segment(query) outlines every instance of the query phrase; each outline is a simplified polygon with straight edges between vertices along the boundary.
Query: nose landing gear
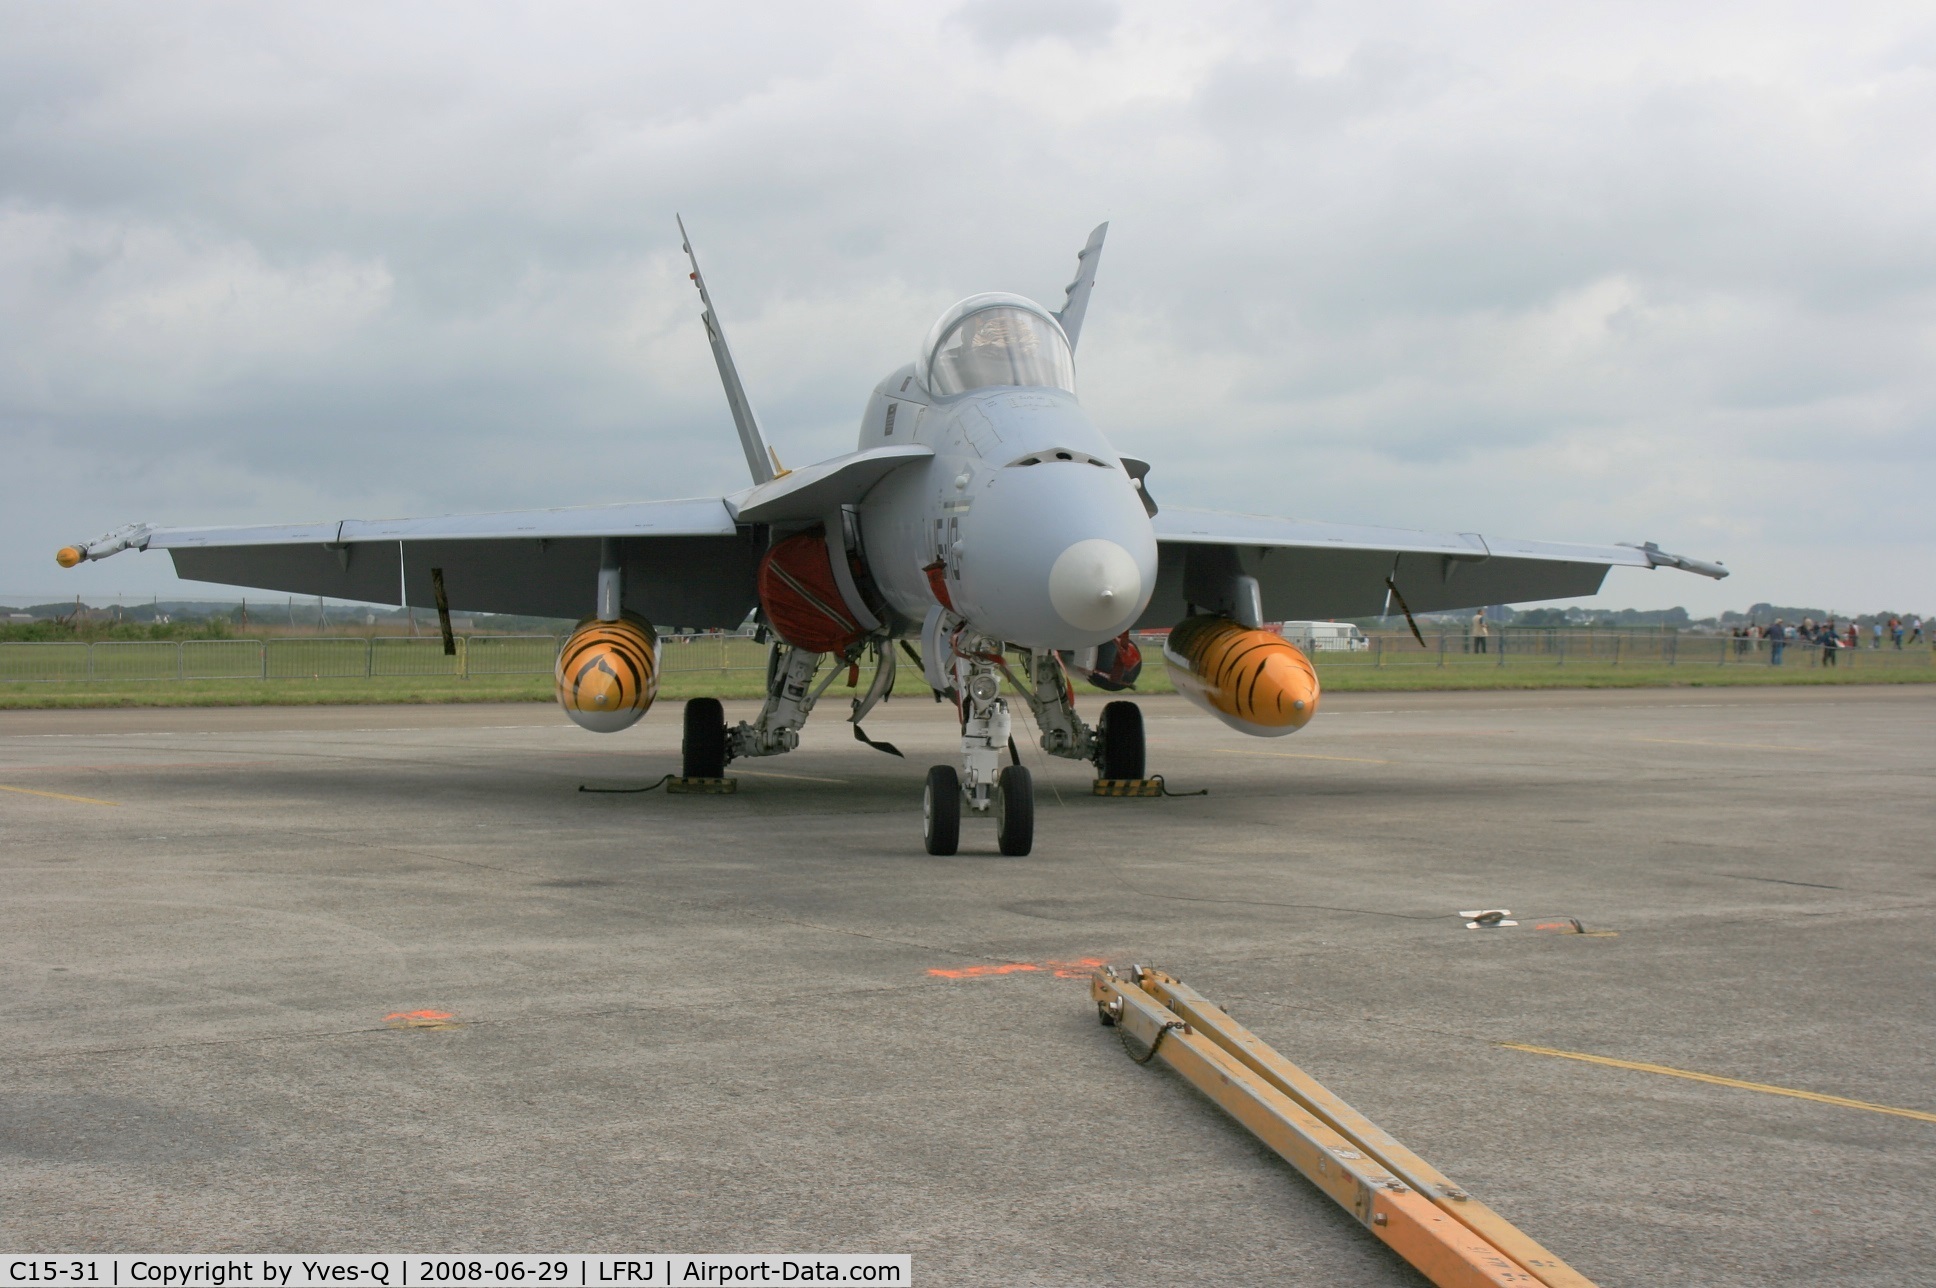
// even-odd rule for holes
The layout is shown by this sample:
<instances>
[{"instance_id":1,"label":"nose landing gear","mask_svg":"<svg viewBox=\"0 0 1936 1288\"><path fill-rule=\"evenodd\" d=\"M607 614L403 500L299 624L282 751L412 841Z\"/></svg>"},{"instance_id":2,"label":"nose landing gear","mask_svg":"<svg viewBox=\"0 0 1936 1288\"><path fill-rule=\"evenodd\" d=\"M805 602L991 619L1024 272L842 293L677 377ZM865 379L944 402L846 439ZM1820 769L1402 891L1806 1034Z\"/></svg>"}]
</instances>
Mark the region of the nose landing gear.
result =
<instances>
[{"instance_id":1,"label":"nose landing gear","mask_svg":"<svg viewBox=\"0 0 1936 1288\"><path fill-rule=\"evenodd\" d=\"M962 714L962 773L959 777L951 767L937 766L930 770L924 794L924 834L928 854L954 854L958 848L961 805L964 801L975 815L994 814L1000 852L1017 857L1032 851L1034 799L1029 771L1018 765L1000 766L1002 753L1011 746L1011 717L1000 690L999 665L1001 642L979 637L957 643L951 669Z\"/></svg>"},{"instance_id":2,"label":"nose landing gear","mask_svg":"<svg viewBox=\"0 0 1936 1288\"><path fill-rule=\"evenodd\" d=\"M975 815L993 814L1001 854L1020 856L1032 852L1035 795L1029 770L1018 764L1001 767L1001 751L1011 747L1011 716L999 682L1004 675L1023 687L1020 693L1041 729L1041 747L1052 756L1094 762L1099 780L1140 783L1146 772L1146 739L1142 712L1134 702L1120 700L1107 703L1097 726L1086 725L1075 712L1073 691L1065 669L1051 650L1024 651L1018 677L1003 664L1002 645L996 640L963 634L953 639L952 679L962 721L962 773L943 765L930 770L924 796L924 834L929 854L945 855L957 852L962 801Z\"/></svg>"}]
</instances>

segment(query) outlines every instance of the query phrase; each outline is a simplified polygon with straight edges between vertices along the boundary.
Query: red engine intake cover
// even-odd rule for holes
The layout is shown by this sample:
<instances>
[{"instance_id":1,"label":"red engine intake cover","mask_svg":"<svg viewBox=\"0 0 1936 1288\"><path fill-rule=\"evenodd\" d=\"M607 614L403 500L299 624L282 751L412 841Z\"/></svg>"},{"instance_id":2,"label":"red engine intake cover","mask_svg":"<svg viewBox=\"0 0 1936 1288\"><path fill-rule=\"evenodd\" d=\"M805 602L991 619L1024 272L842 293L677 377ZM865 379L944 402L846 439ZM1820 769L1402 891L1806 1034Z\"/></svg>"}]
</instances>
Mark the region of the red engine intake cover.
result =
<instances>
[{"instance_id":1,"label":"red engine intake cover","mask_svg":"<svg viewBox=\"0 0 1936 1288\"><path fill-rule=\"evenodd\" d=\"M758 592L766 620L784 642L807 651L840 654L867 635L847 606L835 577L825 534L819 529L789 537L771 548L763 558L758 577Z\"/></svg>"}]
</instances>

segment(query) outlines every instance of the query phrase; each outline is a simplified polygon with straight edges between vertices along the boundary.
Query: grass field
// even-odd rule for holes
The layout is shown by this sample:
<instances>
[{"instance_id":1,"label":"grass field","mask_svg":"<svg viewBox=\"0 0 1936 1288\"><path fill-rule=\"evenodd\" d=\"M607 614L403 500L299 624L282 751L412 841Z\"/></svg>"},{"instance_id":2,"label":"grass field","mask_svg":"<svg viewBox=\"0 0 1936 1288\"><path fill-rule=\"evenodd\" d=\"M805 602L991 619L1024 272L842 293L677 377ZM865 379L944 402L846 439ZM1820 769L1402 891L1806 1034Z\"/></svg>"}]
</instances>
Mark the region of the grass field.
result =
<instances>
[{"instance_id":1,"label":"grass field","mask_svg":"<svg viewBox=\"0 0 1936 1288\"><path fill-rule=\"evenodd\" d=\"M1342 659L1318 658L1321 683L1328 692L1801 685L1936 683L1936 659L1926 652L1863 660L1866 664L1828 668L1810 665L1798 650L1781 669L1761 664L1622 664L1529 660L1502 667L1469 657L1448 658L1444 667L1426 663L1372 665L1365 655ZM110 680L0 683L0 709L202 706L275 706L552 701L554 688L548 674L458 677L450 676L204 680ZM673 671L664 677L660 696L668 701L700 696L756 699L762 692L762 675L757 670ZM1138 693L1173 693L1160 664L1152 659L1136 689ZM903 668L896 683L897 696L925 695L928 689L911 667ZM826 695L830 701L850 694L839 679ZM1105 695L1081 683L1080 691L1098 701Z\"/></svg>"}]
</instances>

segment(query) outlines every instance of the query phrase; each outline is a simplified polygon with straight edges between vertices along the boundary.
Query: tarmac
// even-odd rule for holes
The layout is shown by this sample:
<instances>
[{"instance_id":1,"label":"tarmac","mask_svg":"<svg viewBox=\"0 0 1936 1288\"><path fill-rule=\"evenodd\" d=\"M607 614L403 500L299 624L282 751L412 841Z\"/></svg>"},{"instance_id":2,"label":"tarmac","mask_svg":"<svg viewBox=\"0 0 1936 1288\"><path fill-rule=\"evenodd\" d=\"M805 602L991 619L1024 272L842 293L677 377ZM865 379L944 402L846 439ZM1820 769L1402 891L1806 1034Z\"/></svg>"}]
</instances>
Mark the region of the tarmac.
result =
<instances>
[{"instance_id":1,"label":"tarmac","mask_svg":"<svg viewBox=\"0 0 1936 1288\"><path fill-rule=\"evenodd\" d=\"M548 706L187 709L0 713L0 1245L22 1252L910 1252L920 1284L1418 1284L1409 1268L1170 1071L1133 1064L1087 1000L1086 962L1151 963L1191 983L1590 1278L1604 1284L1936 1283L1935 862L1936 690L1875 688L1336 695L1298 737L1251 740L1171 698L1146 698L1151 768L1187 797L1094 799L1086 767L1028 753L1040 796L1035 853L999 857L990 823L966 821L960 856L924 855L918 810L924 767L952 759L948 711L899 698L866 722L904 761L857 744L830 696L794 756L735 765L735 796L580 793L579 785L638 786L677 770L677 705L616 736L585 734ZM1589 1054L1863 1102L1863 1107L1522 1051L1505 1042ZM1511 908L1517 928L1467 931L1460 910Z\"/></svg>"}]
</instances>

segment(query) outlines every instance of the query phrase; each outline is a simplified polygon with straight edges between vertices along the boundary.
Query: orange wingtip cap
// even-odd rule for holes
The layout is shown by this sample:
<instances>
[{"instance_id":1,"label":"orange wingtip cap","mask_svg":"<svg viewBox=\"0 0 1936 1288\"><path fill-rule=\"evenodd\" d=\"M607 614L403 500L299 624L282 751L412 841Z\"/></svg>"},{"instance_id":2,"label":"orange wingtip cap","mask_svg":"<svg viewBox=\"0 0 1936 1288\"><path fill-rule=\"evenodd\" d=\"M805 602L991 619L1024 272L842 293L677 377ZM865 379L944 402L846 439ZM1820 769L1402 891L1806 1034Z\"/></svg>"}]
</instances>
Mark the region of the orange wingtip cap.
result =
<instances>
[{"instance_id":1,"label":"orange wingtip cap","mask_svg":"<svg viewBox=\"0 0 1936 1288\"><path fill-rule=\"evenodd\" d=\"M62 568L71 568L77 566L84 558L83 550L73 546L68 546L60 549L56 555L56 561Z\"/></svg>"}]
</instances>

